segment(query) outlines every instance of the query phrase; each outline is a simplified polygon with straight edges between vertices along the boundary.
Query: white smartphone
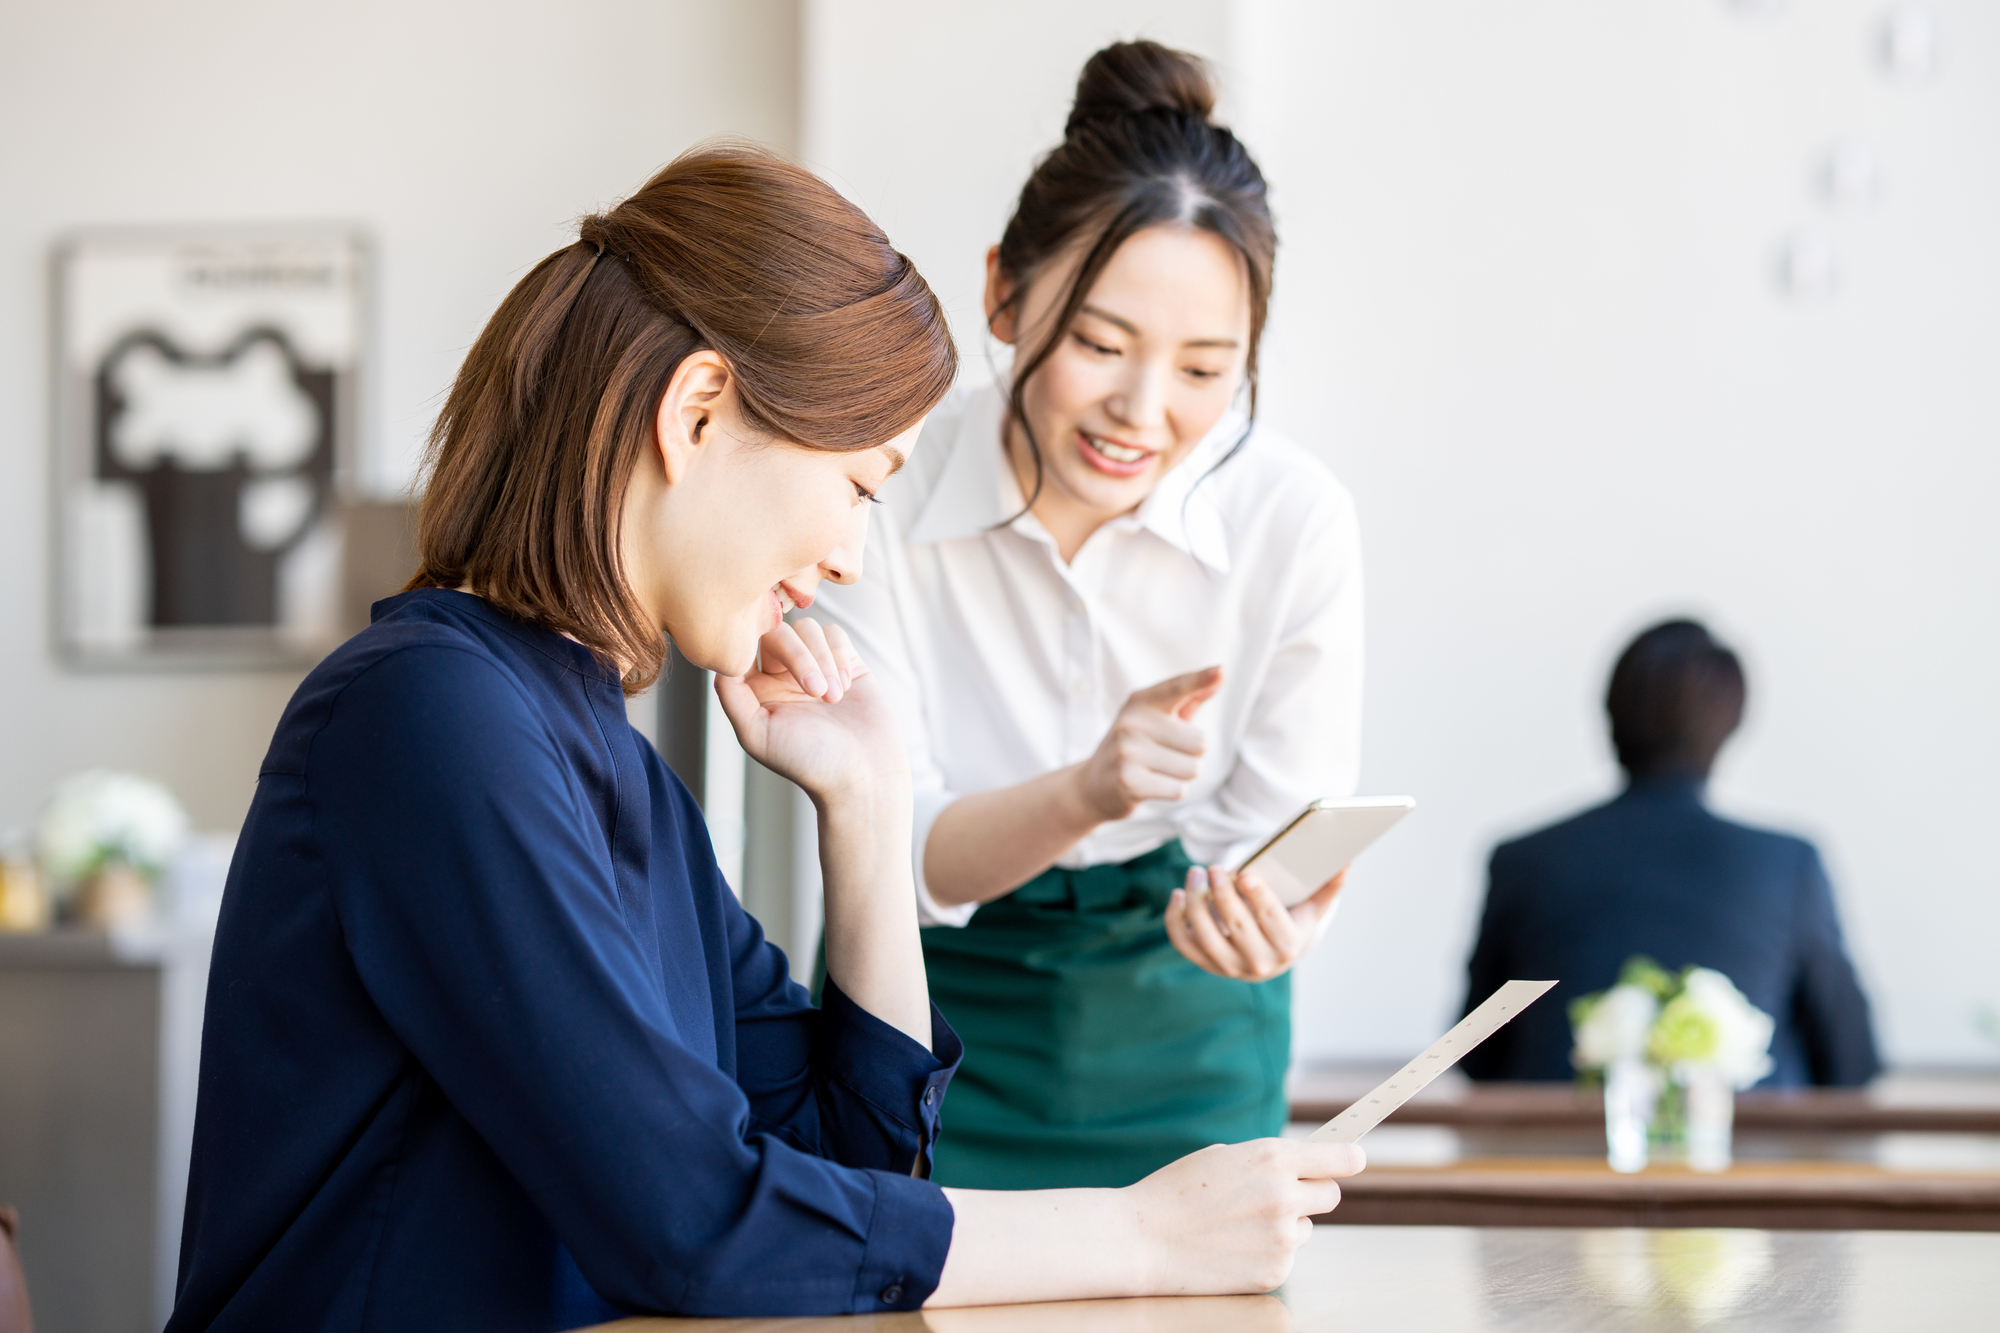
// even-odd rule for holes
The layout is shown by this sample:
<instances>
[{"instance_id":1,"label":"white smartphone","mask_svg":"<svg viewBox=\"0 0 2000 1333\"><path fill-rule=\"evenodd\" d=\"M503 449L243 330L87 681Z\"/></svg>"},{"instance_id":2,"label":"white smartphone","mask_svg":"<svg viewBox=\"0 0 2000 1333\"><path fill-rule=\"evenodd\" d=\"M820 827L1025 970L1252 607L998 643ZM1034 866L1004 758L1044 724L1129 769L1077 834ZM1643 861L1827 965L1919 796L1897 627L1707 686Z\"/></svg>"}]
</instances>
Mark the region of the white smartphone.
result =
<instances>
[{"instance_id":1,"label":"white smartphone","mask_svg":"<svg viewBox=\"0 0 2000 1333\"><path fill-rule=\"evenodd\" d=\"M1258 874L1288 908L1302 902L1415 807L1414 797L1400 795L1320 799L1305 807L1244 862L1237 873L1248 871Z\"/></svg>"}]
</instances>

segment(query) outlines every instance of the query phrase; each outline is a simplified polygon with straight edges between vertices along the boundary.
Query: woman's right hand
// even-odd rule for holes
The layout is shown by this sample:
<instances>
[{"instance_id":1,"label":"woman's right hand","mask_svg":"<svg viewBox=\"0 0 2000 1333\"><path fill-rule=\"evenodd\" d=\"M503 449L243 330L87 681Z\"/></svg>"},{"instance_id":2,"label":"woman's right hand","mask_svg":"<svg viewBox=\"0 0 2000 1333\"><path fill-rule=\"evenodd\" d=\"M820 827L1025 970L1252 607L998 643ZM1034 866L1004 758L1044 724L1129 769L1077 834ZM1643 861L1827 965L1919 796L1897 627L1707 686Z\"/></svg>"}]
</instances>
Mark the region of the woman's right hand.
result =
<instances>
[{"instance_id":1,"label":"woman's right hand","mask_svg":"<svg viewBox=\"0 0 2000 1333\"><path fill-rule=\"evenodd\" d=\"M1307 1142L1271 1138L1205 1148L1168 1164L1130 1187L1152 1273L1144 1291L1165 1296L1267 1292L1284 1283L1298 1250L1311 1236L1314 1216L1330 1212L1340 1201L1338 1179L1360 1173L1367 1161L1358 1145Z\"/></svg>"},{"instance_id":2,"label":"woman's right hand","mask_svg":"<svg viewBox=\"0 0 2000 1333\"><path fill-rule=\"evenodd\" d=\"M1094 754L1075 771L1085 804L1105 822L1124 819L1147 800L1179 800L1197 774L1207 738L1191 721L1196 710L1219 690L1224 672L1218 664L1137 690L1128 698Z\"/></svg>"},{"instance_id":3,"label":"woman's right hand","mask_svg":"<svg viewBox=\"0 0 2000 1333\"><path fill-rule=\"evenodd\" d=\"M1235 1145L1217 1145L1186 1155L1128 1187L998 1191L945 1188L955 1214L950 1247L939 1285L925 1304L936 1307L1137 1296L1215 1295L1265 1293L1286 1281L1297 1251L1311 1235L1313 1217L1331 1211L1341 1199L1337 1180L1363 1170L1366 1156L1354 1145L1263 1139Z\"/></svg>"},{"instance_id":4,"label":"woman's right hand","mask_svg":"<svg viewBox=\"0 0 2000 1333\"><path fill-rule=\"evenodd\" d=\"M842 628L802 619L778 625L760 640L758 664L742 678L717 677L715 687L720 703L747 755L797 784L818 802L860 784L889 780L895 798L907 802L907 760L890 709Z\"/></svg>"}]
</instances>

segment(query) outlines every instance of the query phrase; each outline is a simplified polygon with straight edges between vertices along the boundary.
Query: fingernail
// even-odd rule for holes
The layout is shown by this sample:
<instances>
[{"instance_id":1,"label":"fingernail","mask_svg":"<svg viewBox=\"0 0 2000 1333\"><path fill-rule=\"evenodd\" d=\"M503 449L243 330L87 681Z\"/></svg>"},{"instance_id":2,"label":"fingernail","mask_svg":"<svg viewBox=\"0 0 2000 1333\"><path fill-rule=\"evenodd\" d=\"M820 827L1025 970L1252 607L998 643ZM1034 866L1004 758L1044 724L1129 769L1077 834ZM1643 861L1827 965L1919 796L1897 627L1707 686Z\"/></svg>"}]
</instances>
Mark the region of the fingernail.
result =
<instances>
[{"instance_id":1,"label":"fingernail","mask_svg":"<svg viewBox=\"0 0 2000 1333\"><path fill-rule=\"evenodd\" d=\"M1208 872L1204 867L1196 866L1190 869L1188 879L1188 889L1192 892L1198 893L1205 892L1209 886Z\"/></svg>"},{"instance_id":2,"label":"fingernail","mask_svg":"<svg viewBox=\"0 0 2000 1333\"><path fill-rule=\"evenodd\" d=\"M817 671L807 673L804 683L805 690L810 694L816 696L824 696L828 688L828 683L823 674Z\"/></svg>"},{"instance_id":3,"label":"fingernail","mask_svg":"<svg viewBox=\"0 0 2000 1333\"><path fill-rule=\"evenodd\" d=\"M847 669L841 668L840 673L841 688L844 692L851 688L851 674Z\"/></svg>"},{"instance_id":4,"label":"fingernail","mask_svg":"<svg viewBox=\"0 0 2000 1333\"><path fill-rule=\"evenodd\" d=\"M1185 891L1177 888L1170 895L1169 909L1183 907L1186 896Z\"/></svg>"}]
</instances>

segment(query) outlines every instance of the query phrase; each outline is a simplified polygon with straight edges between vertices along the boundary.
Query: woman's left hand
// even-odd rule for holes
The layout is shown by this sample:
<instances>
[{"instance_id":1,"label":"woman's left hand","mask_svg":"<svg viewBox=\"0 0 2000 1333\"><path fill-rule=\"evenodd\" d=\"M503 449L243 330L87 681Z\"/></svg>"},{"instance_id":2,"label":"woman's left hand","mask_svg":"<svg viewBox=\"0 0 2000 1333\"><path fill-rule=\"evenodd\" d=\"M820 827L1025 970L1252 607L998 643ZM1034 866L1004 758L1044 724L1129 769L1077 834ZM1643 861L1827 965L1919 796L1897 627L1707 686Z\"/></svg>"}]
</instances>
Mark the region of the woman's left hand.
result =
<instances>
[{"instance_id":1,"label":"woman's left hand","mask_svg":"<svg viewBox=\"0 0 2000 1333\"><path fill-rule=\"evenodd\" d=\"M743 677L717 677L717 696L747 755L797 784L818 802L859 791L856 784L876 785L884 781L907 783L907 759L890 709L842 629L804 618L777 626L760 640L758 665Z\"/></svg>"},{"instance_id":2,"label":"woman's left hand","mask_svg":"<svg viewBox=\"0 0 2000 1333\"><path fill-rule=\"evenodd\" d=\"M1297 906L1287 910L1272 890L1253 874L1236 875L1220 867L1196 867L1189 870L1185 887L1174 892L1166 912L1166 932L1176 949L1197 966L1218 976L1254 982L1267 980L1287 972L1317 943L1322 924L1347 876L1345 868Z\"/></svg>"}]
</instances>

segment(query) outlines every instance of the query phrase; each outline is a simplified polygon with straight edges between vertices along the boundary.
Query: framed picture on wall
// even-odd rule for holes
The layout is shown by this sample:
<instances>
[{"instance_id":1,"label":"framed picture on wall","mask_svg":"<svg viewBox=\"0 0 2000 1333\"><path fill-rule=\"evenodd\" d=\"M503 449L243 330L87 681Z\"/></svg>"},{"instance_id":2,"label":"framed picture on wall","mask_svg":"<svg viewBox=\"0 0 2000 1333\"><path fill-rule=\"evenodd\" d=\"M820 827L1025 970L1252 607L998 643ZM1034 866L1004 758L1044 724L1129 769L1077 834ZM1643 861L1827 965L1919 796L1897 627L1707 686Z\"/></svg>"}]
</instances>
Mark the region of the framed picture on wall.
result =
<instances>
[{"instance_id":1,"label":"framed picture on wall","mask_svg":"<svg viewBox=\"0 0 2000 1333\"><path fill-rule=\"evenodd\" d=\"M58 245L53 262L56 459L55 635L61 654L74 665L104 667L288 665L315 660L340 639L342 550L337 496L352 473L357 375L365 357L366 246L351 228L325 227L101 231L73 233Z\"/></svg>"}]
</instances>

